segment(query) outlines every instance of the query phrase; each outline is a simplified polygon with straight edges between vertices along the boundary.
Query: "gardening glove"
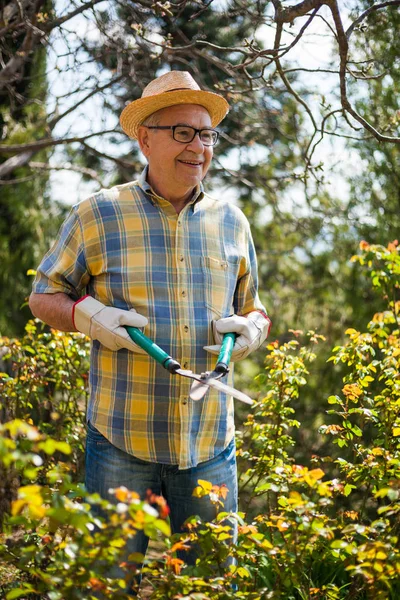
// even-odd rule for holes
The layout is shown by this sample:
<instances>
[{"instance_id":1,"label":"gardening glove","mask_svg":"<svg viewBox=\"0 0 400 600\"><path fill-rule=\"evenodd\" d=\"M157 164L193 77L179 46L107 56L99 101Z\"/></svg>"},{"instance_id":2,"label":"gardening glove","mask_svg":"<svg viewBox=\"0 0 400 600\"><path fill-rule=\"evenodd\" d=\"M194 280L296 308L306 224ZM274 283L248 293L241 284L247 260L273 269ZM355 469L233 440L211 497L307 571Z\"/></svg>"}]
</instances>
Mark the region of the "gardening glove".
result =
<instances>
[{"instance_id":1,"label":"gardening glove","mask_svg":"<svg viewBox=\"0 0 400 600\"><path fill-rule=\"evenodd\" d=\"M260 347L267 337L270 329L271 323L270 319L265 315L255 310L244 317L235 315L212 322L214 340L217 344L203 347L208 352L217 355L219 354L224 334L234 332L237 336L232 353L231 360L234 362L244 359L252 352Z\"/></svg>"},{"instance_id":2,"label":"gardening glove","mask_svg":"<svg viewBox=\"0 0 400 600\"><path fill-rule=\"evenodd\" d=\"M90 296L86 296L74 303L72 317L76 329L93 339L98 341L108 349L117 351L122 348L128 349L136 353L146 354L145 351L132 341L124 325L142 328L148 323L147 318L137 313L135 309L125 310L107 306Z\"/></svg>"}]
</instances>

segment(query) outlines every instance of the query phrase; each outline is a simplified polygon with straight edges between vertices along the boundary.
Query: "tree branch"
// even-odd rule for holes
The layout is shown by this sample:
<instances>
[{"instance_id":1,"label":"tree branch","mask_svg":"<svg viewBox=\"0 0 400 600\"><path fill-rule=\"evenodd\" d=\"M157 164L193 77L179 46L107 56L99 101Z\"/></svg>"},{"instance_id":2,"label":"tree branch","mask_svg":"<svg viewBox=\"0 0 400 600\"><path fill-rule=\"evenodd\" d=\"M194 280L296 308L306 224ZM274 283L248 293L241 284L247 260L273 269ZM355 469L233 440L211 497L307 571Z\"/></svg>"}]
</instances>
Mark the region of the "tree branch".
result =
<instances>
[{"instance_id":1,"label":"tree branch","mask_svg":"<svg viewBox=\"0 0 400 600\"><path fill-rule=\"evenodd\" d=\"M77 142L81 143L88 139L93 137L110 133L120 133L113 129L106 130L89 134L81 137L77 136L69 138L61 139L46 138L34 142L23 144L8 145L4 144L0 145L0 154L6 154L10 153L19 154L29 151L36 152L45 148Z\"/></svg>"},{"instance_id":2,"label":"tree branch","mask_svg":"<svg viewBox=\"0 0 400 600\"><path fill-rule=\"evenodd\" d=\"M5 177L11 173L15 169L19 167L23 166L28 162L35 152L30 150L29 152L25 152L16 156L11 157L4 162L0 164L0 178Z\"/></svg>"},{"instance_id":3,"label":"tree branch","mask_svg":"<svg viewBox=\"0 0 400 600\"><path fill-rule=\"evenodd\" d=\"M81 105L96 94L102 92L106 89L110 87L124 78L121 74L120 76L116 77L108 82L102 86L96 87L83 98L76 103L68 109L62 113L53 117L48 123L48 127L52 130L57 123L63 118L67 115L74 111L77 107Z\"/></svg>"},{"instance_id":4,"label":"tree branch","mask_svg":"<svg viewBox=\"0 0 400 600\"><path fill-rule=\"evenodd\" d=\"M82 5L64 16L55 19L46 23L43 28L44 31L48 32L70 20L76 16L100 3L106 0L92 0L87 3Z\"/></svg>"},{"instance_id":5,"label":"tree branch","mask_svg":"<svg viewBox=\"0 0 400 600\"><path fill-rule=\"evenodd\" d=\"M66 163L63 165L51 165L48 163L29 161L28 166L34 169L37 169L53 171L62 171L64 170L76 172L82 174L91 178L99 183L101 187L104 187L102 180L94 169L73 165L70 163Z\"/></svg>"},{"instance_id":6,"label":"tree branch","mask_svg":"<svg viewBox=\"0 0 400 600\"><path fill-rule=\"evenodd\" d=\"M342 107L357 121L379 141L395 143L400 145L400 137L387 136L382 134L377 130L353 108L347 96L346 77L348 53L348 39L344 30L337 1L338 0L326 0L326 3L330 8L335 25L337 34L337 39L339 48L340 66L339 70L340 86L340 94Z\"/></svg>"},{"instance_id":7,"label":"tree branch","mask_svg":"<svg viewBox=\"0 0 400 600\"><path fill-rule=\"evenodd\" d=\"M400 0L388 0L388 1L373 5L358 17L346 31L346 36L347 40L348 40L356 27L366 18L372 13L383 8L394 6L400 6Z\"/></svg>"}]
</instances>

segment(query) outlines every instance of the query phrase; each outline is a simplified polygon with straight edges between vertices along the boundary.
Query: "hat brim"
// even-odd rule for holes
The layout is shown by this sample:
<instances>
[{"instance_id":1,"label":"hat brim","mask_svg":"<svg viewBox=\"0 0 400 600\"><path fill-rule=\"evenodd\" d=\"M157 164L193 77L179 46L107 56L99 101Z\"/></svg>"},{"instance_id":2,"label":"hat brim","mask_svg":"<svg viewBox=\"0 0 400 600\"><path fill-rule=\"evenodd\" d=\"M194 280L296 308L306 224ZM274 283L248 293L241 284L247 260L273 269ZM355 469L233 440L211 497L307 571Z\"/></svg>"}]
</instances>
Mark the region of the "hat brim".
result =
<instances>
[{"instance_id":1,"label":"hat brim","mask_svg":"<svg viewBox=\"0 0 400 600\"><path fill-rule=\"evenodd\" d=\"M120 116L120 123L122 128L127 135L133 139L137 139L139 127L147 117L161 109L182 104L194 104L202 106L207 110L211 118L211 126L216 127L223 119L229 111L229 106L226 100L218 94L201 90L174 90L176 91L166 92L134 101L125 107Z\"/></svg>"}]
</instances>

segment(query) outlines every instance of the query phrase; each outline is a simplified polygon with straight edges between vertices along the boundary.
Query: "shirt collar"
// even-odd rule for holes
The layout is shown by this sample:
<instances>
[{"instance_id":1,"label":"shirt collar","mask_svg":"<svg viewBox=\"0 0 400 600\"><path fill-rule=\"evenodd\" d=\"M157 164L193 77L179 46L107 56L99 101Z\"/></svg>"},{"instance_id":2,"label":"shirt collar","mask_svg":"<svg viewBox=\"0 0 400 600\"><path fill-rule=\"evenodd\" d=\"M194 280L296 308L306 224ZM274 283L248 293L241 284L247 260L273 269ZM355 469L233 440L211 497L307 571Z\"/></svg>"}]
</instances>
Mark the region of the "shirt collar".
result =
<instances>
[{"instance_id":1,"label":"shirt collar","mask_svg":"<svg viewBox=\"0 0 400 600\"><path fill-rule=\"evenodd\" d=\"M148 165L146 165L138 179L138 184L143 191L148 195L150 202L154 205L167 202L166 200L154 192L147 180L148 169ZM197 203L203 199L204 195L204 188L201 182L195 189L192 197L188 203L188 204L192 206L193 213L197 210Z\"/></svg>"}]
</instances>

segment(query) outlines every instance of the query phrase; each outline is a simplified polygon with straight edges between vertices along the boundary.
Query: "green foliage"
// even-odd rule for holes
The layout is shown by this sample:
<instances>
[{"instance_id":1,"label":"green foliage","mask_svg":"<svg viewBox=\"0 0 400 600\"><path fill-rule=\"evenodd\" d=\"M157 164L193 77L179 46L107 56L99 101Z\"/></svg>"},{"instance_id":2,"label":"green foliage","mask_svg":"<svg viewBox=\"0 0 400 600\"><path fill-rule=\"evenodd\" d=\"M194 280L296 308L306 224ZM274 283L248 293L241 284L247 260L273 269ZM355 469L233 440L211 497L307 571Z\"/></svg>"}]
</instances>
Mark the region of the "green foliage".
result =
<instances>
[{"instance_id":1,"label":"green foliage","mask_svg":"<svg viewBox=\"0 0 400 600\"><path fill-rule=\"evenodd\" d=\"M65 442L58 442L40 433L38 429L20 420L13 420L0 427L0 459L7 470L14 468L27 483L19 487L17 500L13 501L11 515L7 516L0 539L0 555L2 563L15 575L13 581L0 586L4 599L9 600L20 597L45 598L51 600L74 600L90 598L127 598L126 588L136 572L134 565L130 566L124 553L125 540L142 529L152 538L169 535L169 527L165 520L153 507L139 500L137 495L123 488L115 490L117 507L95 495L89 495L81 484L73 483L69 463L54 459L57 453L69 458L72 454L71 446ZM109 579L110 568L117 563L122 563L122 572L119 578ZM91 512L94 506L102 509L103 518L96 516ZM43 453L50 459L52 464L44 469Z\"/></svg>"},{"instance_id":2,"label":"green foliage","mask_svg":"<svg viewBox=\"0 0 400 600\"><path fill-rule=\"evenodd\" d=\"M36 266L56 232L60 221L60 216L56 216L57 208L53 205L46 191L48 180L48 172L25 165L14 169L11 175L0 182L0 260L2 267L0 274L0 335L23 335L25 324L30 314L25 302L31 288L31 278L27 275L28 270ZM27 61L24 70L24 76L17 87L17 99L13 98L10 103L8 91L0 93L0 140L10 145L31 143L47 135L46 127L47 113L46 107L47 83L46 79L47 51L42 47L33 52L32 59ZM34 160L46 164L52 153L47 149L36 153ZM12 34L4 37L9 48L15 45L18 37ZM0 165L13 155L0 157Z\"/></svg>"},{"instance_id":3,"label":"green foliage","mask_svg":"<svg viewBox=\"0 0 400 600\"><path fill-rule=\"evenodd\" d=\"M0 579L5 599L24 597L55 600L93 597L126 598L125 587L135 571L127 565L123 555L124 540L140 527L162 543L158 558L146 562L142 573L151 585L150 599L193 600L273 599L292 600L396 600L400 594L399 514L400 504L400 255L397 242L385 247L362 242L353 262L368 276L385 301L383 311L373 315L364 332L348 328L344 344L334 348L326 367L343 375L343 381L334 386L329 397L315 396L320 410L319 436L325 441L323 456L311 455L302 463L297 458L304 455L293 434L304 428L293 408L306 387L324 340L314 332L291 331L293 340L269 343L264 372L257 376L259 399L238 435L239 478L244 512L226 514L223 507L227 489L199 479L194 495L208 498L215 508L215 520L204 523L197 515L188 520L186 531L170 536L163 499L153 499L158 511L139 500L134 493L122 488L115 490L117 507L88 494L75 478L77 455L71 441L82 436L77 412L84 411L87 349L83 336L39 332L34 323L28 324L26 336L19 342L6 340L17 369L12 375L3 375L2 397L15 417L18 394L20 419L11 420L0 427L0 463L6 476L12 472L19 482L5 519L0 540L0 558L14 577ZM41 397L49 400L42 361L46 363L53 388L50 402L62 398L68 414L68 401L75 407L61 425L66 434L59 436L57 426L35 414ZM195 567L185 565L185 551L195 543L200 557ZM125 573L121 579L109 579L109 566L119 560ZM94 517L93 506L101 506L108 519ZM27 423L34 413L37 427ZM239 536L234 544L232 537L235 527ZM62 365L65 374L56 376Z\"/></svg>"},{"instance_id":4,"label":"green foliage","mask_svg":"<svg viewBox=\"0 0 400 600\"><path fill-rule=\"evenodd\" d=\"M0 380L0 393L2 398L7 398L2 407L8 419L22 419L33 425L40 426L41 431L56 440L70 443L74 451L72 465L78 470L77 477L81 475L85 418L88 394L89 343L85 337L78 333L69 334L46 328L37 321L30 320L26 326L24 336L20 339L1 338L0 343L3 359L11 365L10 375L4 374Z\"/></svg>"},{"instance_id":5,"label":"green foliage","mask_svg":"<svg viewBox=\"0 0 400 600\"><path fill-rule=\"evenodd\" d=\"M354 33L352 48L355 60L359 61L359 77L365 77L369 80L363 84L362 93L358 93L357 110L376 128L381 128L385 135L400 136L400 126L399 79L390 75L397 72L400 66L400 40L398 34L400 23L400 11L394 6L385 11L379 10L371 13L363 26L358 28ZM353 222L359 237L379 244L385 239L393 239L398 236L400 224L400 213L399 208L400 186L398 152L396 145L386 144L377 144L368 138L361 143L352 143L360 157L361 169L349 176L350 192L350 220L356 217ZM368 0L362 0L361 4L364 9L368 9L371 4ZM360 79L349 84L359 88ZM357 10L363 9L358 6Z\"/></svg>"}]
</instances>

